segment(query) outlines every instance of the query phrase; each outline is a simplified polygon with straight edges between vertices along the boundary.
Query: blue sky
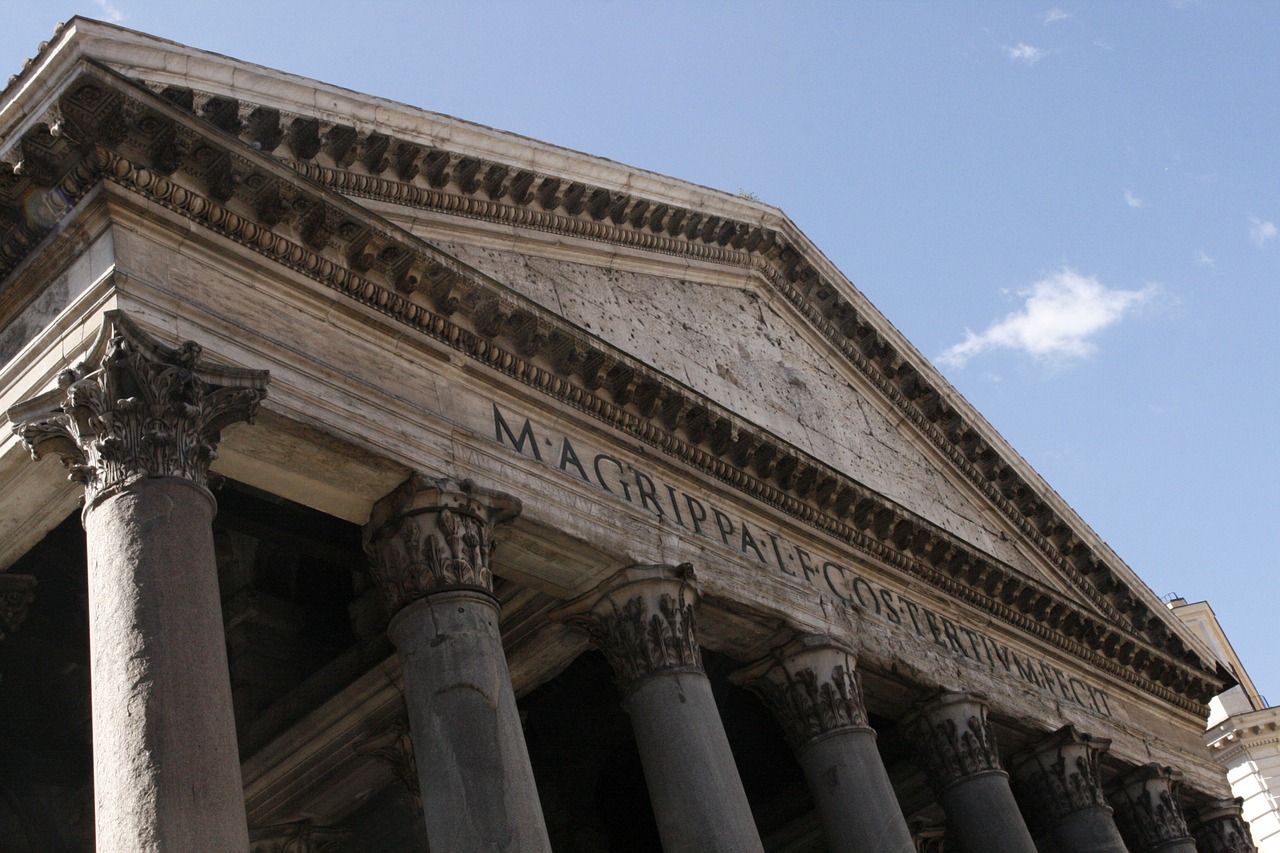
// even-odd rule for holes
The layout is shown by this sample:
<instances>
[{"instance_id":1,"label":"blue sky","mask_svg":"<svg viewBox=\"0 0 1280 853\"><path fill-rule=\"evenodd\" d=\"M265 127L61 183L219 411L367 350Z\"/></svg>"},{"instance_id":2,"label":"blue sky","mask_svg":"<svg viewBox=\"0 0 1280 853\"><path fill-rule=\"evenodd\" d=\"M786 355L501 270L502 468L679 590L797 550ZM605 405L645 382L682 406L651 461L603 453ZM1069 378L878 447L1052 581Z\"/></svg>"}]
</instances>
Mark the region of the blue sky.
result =
<instances>
[{"instance_id":1,"label":"blue sky","mask_svg":"<svg viewBox=\"0 0 1280 853\"><path fill-rule=\"evenodd\" d=\"M0 37L0 73L15 73L59 22L78 12L199 47L516 132L733 192L745 190L782 208L1156 591L1210 601L1261 692L1280 703L1280 656L1273 654L1277 617L1278 468L1280 269L1280 3L1136 2L1122 4L661 2L428 3L60 2L6 2Z\"/></svg>"}]
</instances>

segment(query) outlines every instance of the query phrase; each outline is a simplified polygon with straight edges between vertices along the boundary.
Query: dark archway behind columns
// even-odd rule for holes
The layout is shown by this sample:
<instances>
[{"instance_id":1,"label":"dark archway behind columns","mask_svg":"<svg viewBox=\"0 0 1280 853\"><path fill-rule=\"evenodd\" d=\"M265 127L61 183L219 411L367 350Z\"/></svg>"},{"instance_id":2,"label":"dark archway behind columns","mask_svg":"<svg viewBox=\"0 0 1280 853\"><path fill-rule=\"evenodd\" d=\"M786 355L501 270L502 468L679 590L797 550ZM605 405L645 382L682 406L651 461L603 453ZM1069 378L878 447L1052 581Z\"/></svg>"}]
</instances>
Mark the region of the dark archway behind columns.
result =
<instances>
[{"instance_id":1,"label":"dark archway behind columns","mask_svg":"<svg viewBox=\"0 0 1280 853\"><path fill-rule=\"evenodd\" d=\"M520 700L527 741L553 848L559 853L648 853L661 850L635 742L608 664L600 653L591 650L578 658L565 671ZM824 848L805 781L777 724L753 695L727 682L727 675L742 664L725 656L703 650L704 663L751 808L767 850L820 853Z\"/></svg>"}]
</instances>

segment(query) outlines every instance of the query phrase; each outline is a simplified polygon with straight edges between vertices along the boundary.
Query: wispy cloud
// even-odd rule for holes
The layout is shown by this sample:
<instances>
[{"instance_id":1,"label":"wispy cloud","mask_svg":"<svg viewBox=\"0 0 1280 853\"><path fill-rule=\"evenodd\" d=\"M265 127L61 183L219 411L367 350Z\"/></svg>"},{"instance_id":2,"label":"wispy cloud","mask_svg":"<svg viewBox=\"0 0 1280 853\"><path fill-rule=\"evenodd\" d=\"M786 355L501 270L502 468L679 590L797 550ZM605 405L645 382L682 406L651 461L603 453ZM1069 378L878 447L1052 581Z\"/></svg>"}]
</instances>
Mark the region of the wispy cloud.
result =
<instances>
[{"instance_id":1,"label":"wispy cloud","mask_svg":"<svg viewBox=\"0 0 1280 853\"><path fill-rule=\"evenodd\" d=\"M1124 200L1130 208L1139 208L1144 205L1144 201L1136 196L1130 191L1126 190L1124 194Z\"/></svg>"},{"instance_id":2,"label":"wispy cloud","mask_svg":"<svg viewBox=\"0 0 1280 853\"><path fill-rule=\"evenodd\" d=\"M94 0L95 4L99 7L102 13L107 20L114 23L118 23L123 21L125 17L124 13L110 2L110 0Z\"/></svg>"},{"instance_id":3,"label":"wispy cloud","mask_svg":"<svg viewBox=\"0 0 1280 853\"><path fill-rule=\"evenodd\" d=\"M1193 256L1196 263L1202 266L1209 267L1214 266L1214 259L1202 250L1197 249Z\"/></svg>"},{"instance_id":4,"label":"wispy cloud","mask_svg":"<svg viewBox=\"0 0 1280 853\"><path fill-rule=\"evenodd\" d=\"M1021 62L1028 65L1034 65L1045 56L1045 51L1031 45L1021 42L1014 47L1004 46L1003 50L1011 60Z\"/></svg>"},{"instance_id":5,"label":"wispy cloud","mask_svg":"<svg viewBox=\"0 0 1280 853\"><path fill-rule=\"evenodd\" d=\"M1094 276L1086 276L1064 267L1017 293L1025 300L1021 307L993 323L981 334L966 330L964 340L946 350L938 359L943 364L961 367L976 355L992 349L1011 349L1044 361L1066 360L1088 356L1097 348L1091 339L1104 329L1117 323L1132 309L1152 299L1157 291L1156 285L1149 285L1140 290L1109 289Z\"/></svg>"},{"instance_id":6,"label":"wispy cloud","mask_svg":"<svg viewBox=\"0 0 1280 853\"><path fill-rule=\"evenodd\" d=\"M1275 239L1280 233L1275 224L1270 221L1264 221L1256 216L1251 216L1250 238L1257 246L1261 247L1269 241Z\"/></svg>"},{"instance_id":7,"label":"wispy cloud","mask_svg":"<svg viewBox=\"0 0 1280 853\"><path fill-rule=\"evenodd\" d=\"M1046 26L1058 22L1071 18L1071 14L1066 12L1059 8L1053 8L1044 14L1043 18L1043 22Z\"/></svg>"}]
</instances>

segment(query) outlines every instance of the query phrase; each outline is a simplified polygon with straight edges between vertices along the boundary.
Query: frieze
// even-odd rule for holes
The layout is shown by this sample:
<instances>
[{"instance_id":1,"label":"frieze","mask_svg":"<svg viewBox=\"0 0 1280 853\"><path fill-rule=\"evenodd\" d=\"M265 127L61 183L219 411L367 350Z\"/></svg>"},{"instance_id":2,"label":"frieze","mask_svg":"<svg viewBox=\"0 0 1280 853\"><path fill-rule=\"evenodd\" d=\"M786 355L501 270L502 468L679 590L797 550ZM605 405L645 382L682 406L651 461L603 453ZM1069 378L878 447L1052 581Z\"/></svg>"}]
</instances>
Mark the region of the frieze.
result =
<instances>
[{"instance_id":1,"label":"frieze","mask_svg":"<svg viewBox=\"0 0 1280 853\"><path fill-rule=\"evenodd\" d=\"M175 477L203 487L223 428L237 421L251 421L266 392L267 372L226 367L205 362L200 345L189 341L173 349L146 334L121 312L109 311L90 358L58 375L58 389L10 408L7 417L36 461L51 453L60 457L72 480L85 485L87 505L140 479L150 477Z\"/></svg>"},{"instance_id":2,"label":"frieze","mask_svg":"<svg viewBox=\"0 0 1280 853\"><path fill-rule=\"evenodd\" d=\"M950 654L1027 683L1059 699L1079 705L1106 716L1113 716L1112 700L1106 692L1046 662L1013 649L982 631L942 614L904 594L868 580L839 558L796 544L780 533L757 527L737 515L647 472L643 467L612 454L576 448L567 436L559 435L555 441L544 431L535 431L531 421L506 416L492 403L495 441L524 456L546 464L601 491L681 527L690 535L700 537L749 559L752 565L809 587L818 596L876 618L896 630L903 631ZM553 449L544 460L540 447Z\"/></svg>"},{"instance_id":3,"label":"frieze","mask_svg":"<svg viewBox=\"0 0 1280 853\"><path fill-rule=\"evenodd\" d=\"M835 471L595 341L577 338L535 306L496 292L483 277L404 235L369 227L367 213L286 177L249 149L227 160L216 153L197 163L190 151L178 165L205 187L199 193L114 151L95 148L106 178L156 201L469 355L709 473L804 522L847 541L880 560L1077 654L1099 651L1114 673L1195 714L1217 686L1195 655L1097 562L1065 525L1052 526L1053 513L1036 509L1040 533L1027 534L1039 544L1041 534L1063 532L1065 546L1113 590L1103 597L1086 584L1080 589L1114 623L1128 622L1168 650L1156 651L1123 629L1088 618L1044 588L1010 573ZM943 411L947 425L964 424L922 386L923 378L893 357L891 400L926 401L930 409ZM140 89L127 94L166 121L182 123L196 101L176 90L159 99ZM882 355L888 345L848 310L834 319ZM968 457L999 461L971 428L951 437ZM1011 512L1010 494L1024 494L1010 470L990 468L1003 493L994 496L994 505ZM787 285L828 302L833 292L816 286L814 275L784 276ZM227 179L208 170L218 163L231 163L233 195L219 204L214 183ZM103 69L90 69L85 76L106 75L91 85L108 90L126 84ZM324 133L350 157L351 136L335 126ZM248 121L240 105L236 127L253 126L271 138L270 121ZM229 106L215 103L213 120L232 124ZM578 209L613 210L592 193ZM462 310L475 324L474 332L447 319ZM110 120L93 131L105 139L119 137ZM779 263L793 265L798 254L790 246L780 250ZM365 245L377 230L376 251L345 249ZM215 149L222 142L206 136L200 145ZM140 146L138 134L130 133L127 146ZM72 87L65 103L83 90ZM565 198L582 195L570 186ZM1059 566L1076 582L1074 569Z\"/></svg>"}]
</instances>

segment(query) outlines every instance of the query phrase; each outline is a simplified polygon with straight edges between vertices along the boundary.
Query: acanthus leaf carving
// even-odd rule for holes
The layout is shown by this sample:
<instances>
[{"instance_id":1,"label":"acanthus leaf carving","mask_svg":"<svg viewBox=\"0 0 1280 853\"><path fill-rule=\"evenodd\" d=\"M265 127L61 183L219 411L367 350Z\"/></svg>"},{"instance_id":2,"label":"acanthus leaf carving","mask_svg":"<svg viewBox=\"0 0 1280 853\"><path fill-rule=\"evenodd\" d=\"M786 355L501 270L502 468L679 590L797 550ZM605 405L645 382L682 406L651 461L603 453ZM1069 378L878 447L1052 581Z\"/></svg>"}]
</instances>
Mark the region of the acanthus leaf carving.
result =
<instances>
[{"instance_id":1,"label":"acanthus leaf carving","mask_svg":"<svg viewBox=\"0 0 1280 853\"><path fill-rule=\"evenodd\" d=\"M463 588L493 593L492 555L495 547L493 525L513 518L520 512L520 502L512 497L476 487L472 482L414 476L376 506L364 533L365 547L373 576L392 615L411 602L434 592Z\"/></svg>"},{"instance_id":2,"label":"acanthus leaf carving","mask_svg":"<svg viewBox=\"0 0 1280 853\"><path fill-rule=\"evenodd\" d=\"M146 334L121 312L109 311L95 345L84 362L59 374L57 389L12 407L7 415L35 460L52 455L60 457L72 480L85 485L88 506L100 497L148 477L177 477L205 487L223 428L239 421L252 421L261 400L266 396L268 373L205 363L201 346L191 341L170 348Z\"/></svg>"},{"instance_id":3,"label":"acanthus leaf carving","mask_svg":"<svg viewBox=\"0 0 1280 853\"><path fill-rule=\"evenodd\" d=\"M856 657L852 650L832 637L821 635L804 635L776 650L772 655L733 675L731 679L758 694L775 715L793 747L798 749L818 736L841 729L859 729L870 731L859 676L856 670Z\"/></svg>"},{"instance_id":4,"label":"acanthus leaf carving","mask_svg":"<svg viewBox=\"0 0 1280 853\"><path fill-rule=\"evenodd\" d=\"M1193 831L1197 848L1204 853L1258 853L1249 825L1242 817L1243 798L1214 800L1197 810Z\"/></svg>"},{"instance_id":5,"label":"acanthus leaf carving","mask_svg":"<svg viewBox=\"0 0 1280 853\"><path fill-rule=\"evenodd\" d=\"M916 754L932 785L939 794L952 785L977 775L1003 772L999 758L994 727L987 720L985 702L980 695L972 693L945 693L903 722Z\"/></svg>"},{"instance_id":6,"label":"acanthus leaf carving","mask_svg":"<svg viewBox=\"0 0 1280 853\"><path fill-rule=\"evenodd\" d=\"M1134 769L1117 780L1109 799L1116 813L1116 822L1127 846L1135 853L1157 850L1170 843L1191 838L1177 795L1183 775L1179 770L1152 763Z\"/></svg>"},{"instance_id":7,"label":"acanthus leaf carving","mask_svg":"<svg viewBox=\"0 0 1280 853\"><path fill-rule=\"evenodd\" d=\"M589 593L550 613L550 618L565 621L585 632L610 663L620 690L626 696L640 680L653 674L702 669L694 612L698 593L692 585L692 568L688 563L677 566L634 566L621 571Z\"/></svg>"},{"instance_id":8,"label":"acanthus leaf carving","mask_svg":"<svg viewBox=\"0 0 1280 853\"><path fill-rule=\"evenodd\" d=\"M1042 815L1052 824L1071 814L1091 808L1109 808L1102 787L1099 762L1099 756L1110 748L1110 741L1078 732L1073 726L1068 725L1039 743L1015 764L1014 775L1019 784L1019 792L1029 805L1026 813Z\"/></svg>"},{"instance_id":9,"label":"acanthus leaf carving","mask_svg":"<svg viewBox=\"0 0 1280 853\"><path fill-rule=\"evenodd\" d=\"M31 575L0 572L0 639L15 631L26 618L29 607L34 598L34 588L37 582L35 577Z\"/></svg>"}]
</instances>

